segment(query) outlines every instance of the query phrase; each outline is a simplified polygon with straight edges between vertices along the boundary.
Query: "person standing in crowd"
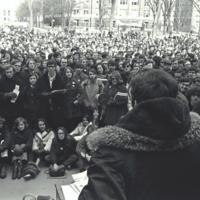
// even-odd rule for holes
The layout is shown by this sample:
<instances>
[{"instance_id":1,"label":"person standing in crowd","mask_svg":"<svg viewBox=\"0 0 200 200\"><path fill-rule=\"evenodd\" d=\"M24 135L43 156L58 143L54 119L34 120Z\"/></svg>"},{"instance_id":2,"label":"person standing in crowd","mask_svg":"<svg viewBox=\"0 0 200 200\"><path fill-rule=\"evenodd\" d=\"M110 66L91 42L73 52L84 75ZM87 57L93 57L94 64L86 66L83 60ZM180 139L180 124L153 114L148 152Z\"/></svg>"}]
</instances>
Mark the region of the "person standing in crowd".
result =
<instances>
[{"instance_id":1,"label":"person standing in crowd","mask_svg":"<svg viewBox=\"0 0 200 200\"><path fill-rule=\"evenodd\" d=\"M38 92L39 98L39 110L38 117L47 119L48 124L50 124L54 128L58 127L59 125L63 125L63 101L64 85L63 81L60 76L56 71L56 62L53 60L49 60L47 64L47 72L41 77L39 79L36 87Z\"/></svg>"},{"instance_id":2,"label":"person standing in crowd","mask_svg":"<svg viewBox=\"0 0 200 200\"><path fill-rule=\"evenodd\" d=\"M5 119L0 116L0 178L5 179L7 175L7 170L9 158L9 154L10 140L10 133L6 125L6 123Z\"/></svg>"},{"instance_id":3,"label":"person standing in crowd","mask_svg":"<svg viewBox=\"0 0 200 200\"><path fill-rule=\"evenodd\" d=\"M81 89L80 85L77 83L73 76L73 73L72 68L68 67L67 66L65 73L64 83L64 87L66 90L66 92L64 96L64 107L63 105L64 114L65 126L67 130L67 131L71 132L81 120L83 115L83 107L80 103Z\"/></svg>"},{"instance_id":4,"label":"person standing in crowd","mask_svg":"<svg viewBox=\"0 0 200 200\"><path fill-rule=\"evenodd\" d=\"M98 94L102 93L104 86L102 82L98 80L97 80L96 76L96 72L94 69L90 69L89 72L89 78L82 82L81 87L82 85L82 94L81 98L83 102L85 111L84 114L88 114L91 118L93 116L93 112L98 109L96 97Z\"/></svg>"},{"instance_id":5,"label":"person standing in crowd","mask_svg":"<svg viewBox=\"0 0 200 200\"><path fill-rule=\"evenodd\" d=\"M199 155L200 147L199 140L200 122L191 118L188 105L178 94L178 85L175 79L167 73L161 70L146 70L131 80L129 89L134 106L132 110L125 115L115 126L106 127L98 129L89 135L86 142L87 146L92 153L91 164L88 170L88 175L89 179L88 183L83 189L78 199L81 200L88 200L92 199L101 200L113 199L128 200L137 200L141 199L146 200L176 200L198 200L200 196L200 192L199 188L200 182L200 159Z\"/></svg>"},{"instance_id":6,"label":"person standing in crowd","mask_svg":"<svg viewBox=\"0 0 200 200\"><path fill-rule=\"evenodd\" d=\"M5 74L0 81L0 110L2 117L4 117L10 129L14 121L18 115L19 111L18 100L19 93L21 88L20 83L15 79L14 70L13 66L8 64L5 69Z\"/></svg>"},{"instance_id":7,"label":"person standing in crowd","mask_svg":"<svg viewBox=\"0 0 200 200\"><path fill-rule=\"evenodd\" d=\"M39 106L38 93L36 88L36 84L38 79L38 75L35 73L29 75L29 83L21 90L18 101L19 102L20 110L20 116L22 116L27 120L31 128L35 127L38 115L39 109L38 111Z\"/></svg>"},{"instance_id":8,"label":"person standing in crowd","mask_svg":"<svg viewBox=\"0 0 200 200\"><path fill-rule=\"evenodd\" d=\"M111 79L105 87L103 93L104 94L106 99L107 99L106 104L102 105L102 118L105 126L106 125L113 125L117 123L120 118L128 112L128 105L127 107L128 101L128 93L126 88L124 84L120 74L118 71L116 71L112 73L110 79Z\"/></svg>"}]
</instances>

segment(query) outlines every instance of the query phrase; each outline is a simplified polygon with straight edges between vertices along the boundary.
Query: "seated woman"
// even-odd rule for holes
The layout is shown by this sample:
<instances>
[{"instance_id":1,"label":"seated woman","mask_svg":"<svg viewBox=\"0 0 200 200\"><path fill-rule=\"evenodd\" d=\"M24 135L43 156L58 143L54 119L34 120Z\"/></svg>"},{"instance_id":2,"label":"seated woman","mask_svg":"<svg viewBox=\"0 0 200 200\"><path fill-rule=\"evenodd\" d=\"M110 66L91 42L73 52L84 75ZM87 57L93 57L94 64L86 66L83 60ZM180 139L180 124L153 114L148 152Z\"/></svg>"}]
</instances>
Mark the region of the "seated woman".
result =
<instances>
[{"instance_id":1,"label":"seated woman","mask_svg":"<svg viewBox=\"0 0 200 200\"><path fill-rule=\"evenodd\" d=\"M50 153L50 157L52 164L49 171L52 172L59 172L60 170L69 169L74 166L77 161L78 158L75 151L76 147L76 143L74 139L70 136L67 133L66 129L63 127L59 127L56 132L56 135L54 139L53 140L51 149Z\"/></svg>"},{"instance_id":2,"label":"seated woman","mask_svg":"<svg viewBox=\"0 0 200 200\"><path fill-rule=\"evenodd\" d=\"M6 178L7 174L8 155L8 151L10 140L10 134L5 124L6 124L6 123L5 119L0 116L0 178Z\"/></svg>"},{"instance_id":3,"label":"seated woman","mask_svg":"<svg viewBox=\"0 0 200 200\"><path fill-rule=\"evenodd\" d=\"M54 136L54 132L50 129L48 128L46 120L41 118L42 119L38 119L37 130L37 131L34 136L33 141L32 152L33 150L33 160L36 161L37 164L39 164L40 160L47 161L50 154L51 147Z\"/></svg>"},{"instance_id":4,"label":"seated woman","mask_svg":"<svg viewBox=\"0 0 200 200\"><path fill-rule=\"evenodd\" d=\"M33 136L32 131L33 130L29 129L26 119L22 118L23 117L18 117L15 121L13 131L11 137L11 149L13 166L12 179L16 179L16 178L20 179L22 175L23 169L23 168L29 159L30 154L33 140Z\"/></svg>"},{"instance_id":5,"label":"seated woman","mask_svg":"<svg viewBox=\"0 0 200 200\"><path fill-rule=\"evenodd\" d=\"M80 141L84 136L88 134L88 129L92 124L92 122L89 122L89 116L87 115L85 115L82 120L82 122L78 124L78 126L70 133L70 137L71 135L75 140L76 141Z\"/></svg>"}]
</instances>

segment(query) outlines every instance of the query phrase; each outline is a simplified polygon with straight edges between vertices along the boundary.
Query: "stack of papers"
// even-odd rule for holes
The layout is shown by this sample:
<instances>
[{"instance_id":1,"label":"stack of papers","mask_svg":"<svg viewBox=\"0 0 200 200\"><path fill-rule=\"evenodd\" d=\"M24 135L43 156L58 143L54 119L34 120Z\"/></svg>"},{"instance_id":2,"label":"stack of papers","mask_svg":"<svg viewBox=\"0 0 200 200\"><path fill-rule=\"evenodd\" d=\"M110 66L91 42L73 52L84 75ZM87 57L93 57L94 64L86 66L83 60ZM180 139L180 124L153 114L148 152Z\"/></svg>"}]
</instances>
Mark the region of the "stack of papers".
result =
<instances>
[{"instance_id":1,"label":"stack of papers","mask_svg":"<svg viewBox=\"0 0 200 200\"><path fill-rule=\"evenodd\" d=\"M65 198L65 200L78 200L79 195L84 186L87 185L88 182L87 171L82 172L77 174L72 175L72 177L74 181L75 182L69 185L63 185L61 186L63 194Z\"/></svg>"}]
</instances>

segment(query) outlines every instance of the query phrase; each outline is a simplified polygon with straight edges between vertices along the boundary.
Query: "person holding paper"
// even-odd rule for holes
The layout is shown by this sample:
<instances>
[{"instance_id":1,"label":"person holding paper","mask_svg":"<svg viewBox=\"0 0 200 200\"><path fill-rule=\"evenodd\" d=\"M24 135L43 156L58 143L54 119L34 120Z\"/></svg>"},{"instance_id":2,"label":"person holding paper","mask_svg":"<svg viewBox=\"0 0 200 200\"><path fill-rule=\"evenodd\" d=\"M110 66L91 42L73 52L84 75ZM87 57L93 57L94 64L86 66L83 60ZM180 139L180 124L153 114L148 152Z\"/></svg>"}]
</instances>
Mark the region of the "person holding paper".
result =
<instances>
[{"instance_id":1,"label":"person holding paper","mask_svg":"<svg viewBox=\"0 0 200 200\"><path fill-rule=\"evenodd\" d=\"M88 183L81 192L78 200L161 200L196 200L200 199L200 192L199 188L200 182L200 140L199 136L200 130L200 121L193 119L190 115L188 104L184 97L179 94L177 81L171 75L161 70L151 69L134 76L130 84L129 90L134 108L126 114L115 126L110 126L98 129L89 135L86 140L87 148L90 149L92 156L90 162L91 164L87 172L89 179Z\"/></svg>"},{"instance_id":2,"label":"person holding paper","mask_svg":"<svg viewBox=\"0 0 200 200\"><path fill-rule=\"evenodd\" d=\"M63 118L64 120L63 113L63 95L65 91L64 89L64 85L63 81L60 76L57 72L56 69L56 65L57 67L55 60L49 60L47 64L47 71L43 76L39 78L36 87L38 92L39 98L39 110L38 117L46 119L49 125L50 123L53 128L57 128L59 125L63 125Z\"/></svg>"},{"instance_id":3,"label":"person holding paper","mask_svg":"<svg viewBox=\"0 0 200 200\"><path fill-rule=\"evenodd\" d=\"M2 117L4 117L10 128L15 119L18 115L20 107L18 105L18 96L20 92L20 84L16 78L15 77L14 70L13 66L8 64L5 68L5 74L0 81L0 110Z\"/></svg>"},{"instance_id":4,"label":"person holding paper","mask_svg":"<svg viewBox=\"0 0 200 200\"><path fill-rule=\"evenodd\" d=\"M126 88L124 84L121 76L119 72L117 71L113 71L115 72L112 72L110 80L104 89L103 94L105 94L107 100L105 104L102 107L102 119L105 125L113 125L117 123L121 116L122 116L128 112L127 103L128 105L128 93Z\"/></svg>"}]
</instances>

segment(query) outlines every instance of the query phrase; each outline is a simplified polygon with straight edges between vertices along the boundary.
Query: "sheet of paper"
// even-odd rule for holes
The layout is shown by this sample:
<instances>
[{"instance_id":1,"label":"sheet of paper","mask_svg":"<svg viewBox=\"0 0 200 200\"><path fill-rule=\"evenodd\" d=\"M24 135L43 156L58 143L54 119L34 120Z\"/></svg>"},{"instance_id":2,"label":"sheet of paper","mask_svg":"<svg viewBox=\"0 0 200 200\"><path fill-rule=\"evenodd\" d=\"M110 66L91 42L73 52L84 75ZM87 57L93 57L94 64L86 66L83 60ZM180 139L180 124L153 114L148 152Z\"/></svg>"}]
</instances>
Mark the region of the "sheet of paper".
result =
<instances>
[{"instance_id":1,"label":"sheet of paper","mask_svg":"<svg viewBox=\"0 0 200 200\"><path fill-rule=\"evenodd\" d=\"M73 189L70 185L63 185L61 186L62 190L65 200L78 200L79 193Z\"/></svg>"}]
</instances>

